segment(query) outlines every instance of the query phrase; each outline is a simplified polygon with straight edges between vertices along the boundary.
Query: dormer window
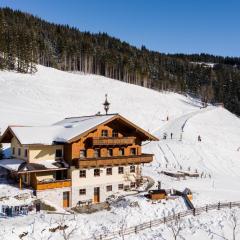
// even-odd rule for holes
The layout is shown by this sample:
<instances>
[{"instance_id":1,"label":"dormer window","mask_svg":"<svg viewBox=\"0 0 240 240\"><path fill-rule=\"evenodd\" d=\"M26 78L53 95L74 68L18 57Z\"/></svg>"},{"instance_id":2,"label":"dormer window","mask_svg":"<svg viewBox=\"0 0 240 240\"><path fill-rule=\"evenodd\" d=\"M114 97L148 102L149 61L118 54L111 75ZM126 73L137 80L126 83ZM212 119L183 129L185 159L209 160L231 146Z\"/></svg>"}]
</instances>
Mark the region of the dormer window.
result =
<instances>
[{"instance_id":1,"label":"dormer window","mask_svg":"<svg viewBox=\"0 0 240 240\"><path fill-rule=\"evenodd\" d=\"M56 155L55 153L56 158L61 158L63 156L62 149L56 149Z\"/></svg>"},{"instance_id":2,"label":"dormer window","mask_svg":"<svg viewBox=\"0 0 240 240\"><path fill-rule=\"evenodd\" d=\"M108 130L102 130L101 135L103 137L108 137Z\"/></svg>"}]
</instances>

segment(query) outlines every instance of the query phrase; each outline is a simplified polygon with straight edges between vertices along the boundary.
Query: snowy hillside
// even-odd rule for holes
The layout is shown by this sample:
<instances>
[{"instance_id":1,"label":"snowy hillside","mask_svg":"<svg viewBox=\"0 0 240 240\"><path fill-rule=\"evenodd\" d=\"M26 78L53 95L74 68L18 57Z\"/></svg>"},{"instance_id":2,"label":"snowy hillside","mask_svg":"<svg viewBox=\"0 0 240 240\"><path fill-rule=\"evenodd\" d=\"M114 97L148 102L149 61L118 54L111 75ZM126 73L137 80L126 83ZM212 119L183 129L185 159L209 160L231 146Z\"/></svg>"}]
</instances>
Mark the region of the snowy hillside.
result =
<instances>
[{"instance_id":1,"label":"snowy hillside","mask_svg":"<svg viewBox=\"0 0 240 240\"><path fill-rule=\"evenodd\" d=\"M110 104L110 112L114 113L118 112L143 128L160 138L160 142L155 142L145 145L143 151L155 153L155 159L153 163L143 167L144 175L151 176L156 181L160 180L163 187L182 189L188 187L193 190L193 202L197 207L211 202L226 201L236 201L240 199L240 119L223 108L210 106L202 109L197 101L178 94L170 93L161 93L148 89L95 75L85 75L63 72L55 69L38 66L38 72L33 75L22 74L11 72L0 72L0 126L2 131L9 125L42 125L56 122L66 117L72 116L91 115L103 110L104 94L108 93ZM141 197L129 197L127 201L139 201L139 209L133 209L123 206L114 208L109 212L96 213L90 216L86 215L78 217L81 236L88 237L93 233L100 232L105 229L106 225L110 226L110 230L116 230L123 220L124 216L128 218L127 225L129 226L162 216L173 209L177 211L185 210L185 205L183 201L169 201L165 204L151 205ZM178 181L159 173L163 170L174 171L182 170L193 172L197 171L202 178ZM29 216L19 225L18 234L23 229L25 224L34 217ZM40 221L43 229L50 217L45 216L34 221ZM203 236L205 240L209 238L197 232L188 234L192 236ZM8 219L7 224L8 229L14 226L14 222ZM144 239L157 239L155 234L148 238L146 234ZM206 227L211 219L206 218L204 223ZM166 132L167 140L162 139ZM200 134L202 141L197 141ZM172 132L172 139L169 138ZM98 219L97 224L93 224Z\"/></svg>"}]
</instances>

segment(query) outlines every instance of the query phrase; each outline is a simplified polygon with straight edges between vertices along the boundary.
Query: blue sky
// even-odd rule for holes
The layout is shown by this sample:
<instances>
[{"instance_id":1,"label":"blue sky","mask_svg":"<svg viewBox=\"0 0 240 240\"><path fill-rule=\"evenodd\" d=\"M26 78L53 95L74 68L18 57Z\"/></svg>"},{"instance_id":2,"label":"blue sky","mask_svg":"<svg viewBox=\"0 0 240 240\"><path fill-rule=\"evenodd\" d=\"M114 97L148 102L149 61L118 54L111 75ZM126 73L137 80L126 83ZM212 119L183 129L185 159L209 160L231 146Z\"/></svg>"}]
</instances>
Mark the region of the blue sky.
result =
<instances>
[{"instance_id":1,"label":"blue sky","mask_svg":"<svg viewBox=\"0 0 240 240\"><path fill-rule=\"evenodd\" d=\"M149 49L167 53L199 53L204 52L212 54L228 56L240 56L240 0L0 0L0 7L6 6L31 13L51 22L67 24L77 27L82 31L99 32L105 32L139 47L143 44Z\"/></svg>"}]
</instances>

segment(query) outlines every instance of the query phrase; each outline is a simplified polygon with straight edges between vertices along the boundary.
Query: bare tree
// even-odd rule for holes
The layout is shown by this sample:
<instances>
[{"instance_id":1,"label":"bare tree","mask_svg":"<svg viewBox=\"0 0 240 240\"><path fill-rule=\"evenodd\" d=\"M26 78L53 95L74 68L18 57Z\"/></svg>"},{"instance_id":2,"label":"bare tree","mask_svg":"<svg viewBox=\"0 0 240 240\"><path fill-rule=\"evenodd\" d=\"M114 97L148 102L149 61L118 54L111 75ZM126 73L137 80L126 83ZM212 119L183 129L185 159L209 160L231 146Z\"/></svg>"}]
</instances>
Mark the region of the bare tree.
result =
<instances>
[{"instance_id":1,"label":"bare tree","mask_svg":"<svg viewBox=\"0 0 240 240\"><path fill-rule=\"evenodd\" d=\"M58 224L58 229L60 234L63 238L65 240L70 240L73 236L76 231L77 231L78 227L78 226L75 216L74 217L74 223L75 224L71 225L71 229L66 223L66 220L64 216L63 217L59 219Z\"/></svg>"},{"instance_id":2,"label":"bare tree","mask_svg":"<svg viewBox=\"0 0 240 240\"><path fill-rule=\"evenodd\" d=\"M169 230L172 234L174 240L175 240L179 239L177 238L180 237L180 234L183 229L183 224L182 220L178 217L176 215L176 218L172 221L168 223L166 224L168 225L166 225Z\"/></svg>"},{"instance_id":3,"label":"bare tree","mask_svg":"<svg viewBox=\"0 0 240 240\"><path fill-rule=\"evenodd\" d=\"M236 240L238 238L235 238L239 235L240 231L240 220L238 215L236 211L237 210L231 210L229 218L229 225L232 231L232 240Z\"/></svg>"}]
</instances>

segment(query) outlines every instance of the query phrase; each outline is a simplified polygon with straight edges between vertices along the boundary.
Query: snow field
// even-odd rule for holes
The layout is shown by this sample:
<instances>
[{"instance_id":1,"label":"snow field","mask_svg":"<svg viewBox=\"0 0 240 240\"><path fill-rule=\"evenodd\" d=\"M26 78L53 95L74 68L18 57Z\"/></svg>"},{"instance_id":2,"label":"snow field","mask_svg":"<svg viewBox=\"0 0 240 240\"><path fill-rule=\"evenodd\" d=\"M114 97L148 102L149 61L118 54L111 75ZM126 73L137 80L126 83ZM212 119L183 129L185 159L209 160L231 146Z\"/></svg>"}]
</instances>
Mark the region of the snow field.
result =
<instances>
[{"instance_id":1,"label":"snow field","mask_svg":"<svg viewBox=\"0 0 240 240\"><path fill-rule=\"evenodd\" d=\"M209 107L202 109L197 101L175 93L160 93L149 89L94 75L83 75L64 72L55 69L38 66L38 72L33 75L29 75L3 71L0 72L0 127L2 132L8 125L47 125L58 121L66 117L74 116L91 115L103 110L104 96L107 92L110 103L110 113L119 113L143 128L160 138L160 141L144 145L143 152L155 153L155 158L152 163L143 167L144 175L150 176L156 181L160 180L164 188L175 188L181 190L188 186L193 192L193 202L195 206L200 206L210 203L221 201L240 201L240 119L221 107ZM77 225L77 229L71 239L83 239L105 231L114 231L124 225L128 227L160 217L172 211L183 211L187 208L182 200L170 200L163 203L151 204L142 195L129 197L118 205L114 205L110 211L105 211L87 215L83 214L74 216L49 215L44 213L11 219L0 219L0 239L19 239L18 235L27 230L29 235L22 239L49 239L63 239L59 232L54 233L48 232L49 226L54 227L63 220L73 228ZM228 237L231 233L227 219L231 211L225 211L207 214L194 218L186 219L185 228L183 235L185 239L222 239L215 234L210 234L210 230ZM168 228L164 227L142 232L137 235L128 236L124 239L172 239ZM189 167L191 172L197 171L202 174L202 178L195 179L189 178L179 181L161 174L162 170L176 171L181 170L189 171ZM133 207L129 206L133 202L138 202L138 206ZM163 141L162 136L166 131L167 139ZM202 137L202 142L197 141L198 134ZM0 188L2 192L5 187L1 184ZM172 132L174 139L169 139ZM166 121L168 115L169 121Z\"/></svg>"}]
</instances>

